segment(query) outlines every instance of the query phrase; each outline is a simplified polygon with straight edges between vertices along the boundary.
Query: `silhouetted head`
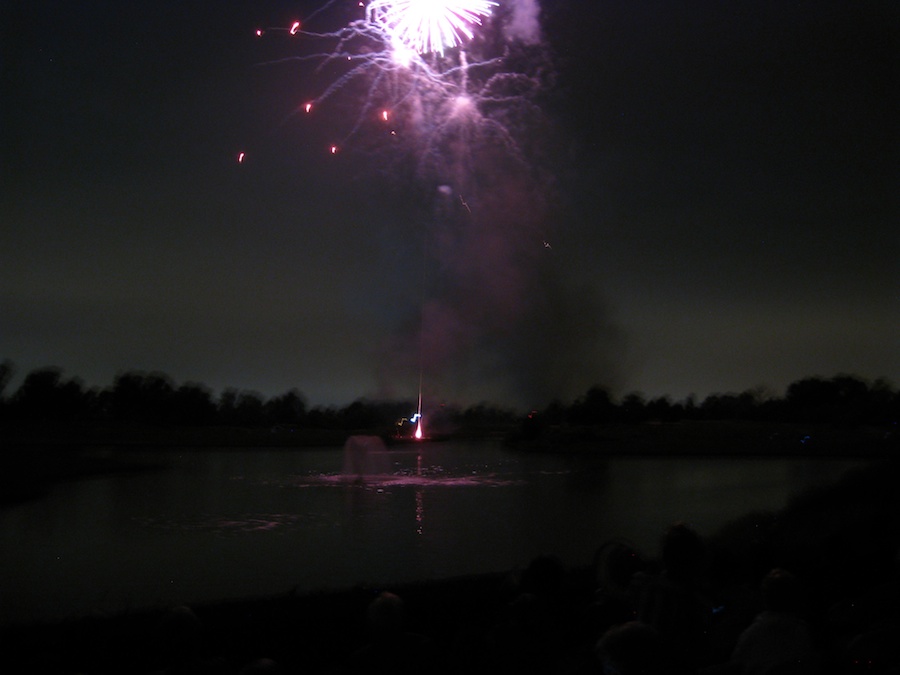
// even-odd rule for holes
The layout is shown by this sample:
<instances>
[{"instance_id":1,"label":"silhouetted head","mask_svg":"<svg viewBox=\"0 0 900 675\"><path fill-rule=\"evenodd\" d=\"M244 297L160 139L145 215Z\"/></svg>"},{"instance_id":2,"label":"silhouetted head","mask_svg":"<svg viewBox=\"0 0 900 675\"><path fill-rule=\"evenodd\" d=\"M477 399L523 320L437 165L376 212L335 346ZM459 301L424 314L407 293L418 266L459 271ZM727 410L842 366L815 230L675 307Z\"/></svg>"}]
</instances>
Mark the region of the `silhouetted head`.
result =
<instances>
[{"instance_id":1,"label":"silhouetted head","mask_svg":"<svg viewBox=\"0 0 900 675\"><path fill-rule=\"evenodd\" d=\"M619 675L662 675L667 672L661 640L658 632L647 624L637 621L631 621L612 628L598 642L596 651L606 672L613 672Z\"/></svg>"},{"instance_id":2,"label":"silhouetted head","mask_svg":"<svg viewBox=\"0 0 900 675\"><path fill-rule=\"evenodd\" d=\"M200 650L202 643L202 626L200 620L190 608L182 605L170 608L163 615L157 628L157 638L159 642L159 653L170 663L176 663L195 657Z\"/></svg>"},{"instance_id":3,"label":"silhouetted head","mask_svg":"<svg viewBox=\"0 0 900 675\"><path fill-rule=\"evenodd\" d=\"M244 666L240 671L240 675L280 675L283 671L277 662L267 658L260 658Z\"/></svg>"},{"instance_id":4,"label":"silhouetted head","mask_svg":"<svg viewBox=\"0 0 900 675\"><path fill-rule=\"evenodd\" d=\"M566 570L560 560L553 556L547 555L541 555L532 559L522 576L520 584L520 592L529 593L539 597L546 597L556 595L562 588Z\"/></svg>"},{"instance_id":5,"label":"silhouetted head","mask_svg":"<svg viewBox=\"0 0 900 675\"><path fill-rule=\"evenodd\" d=\"M685 582L693 579L702 571L706 556L705 546L700 536L691 528L687 525L679 522L672 525L668 528L663 538L661 554L666 573L669 578L675 581Z\"/></svg>"},{"instance_id":6,"label":"silhouetted head","mask_svg":"<svg viewBox=\"0 0 900 675\"><path fill-rule=\"evenodd\" d=\"M780 568L775 568L766 575L761 583L761 589L766 608L771 611L789 613L799 611L801 603L801 596L799 582L793 574Z\"/></svg>"},{"instance_id":7,"label":"silhouetted head","mask_svg":"<svg viewBox=\"0 0 900 675\"><path fill-rule=\"evenodd\" d=\"M887 675L896 675L900 670L900 625L894 624L883 624L871 628L865 632L854 637L847 645L842 656L842 668L840 672L849 675L871 675L877 673L883 673Z\"/></svg>"},{"instance_id":8,"label":"silhouetted head","mask_svg":"<svg viewBox=\"0 0 900 675\"><path fill-rule=\"evenodd\" d=\"M400 633L404 629L405 613L403 600L398 596L389 592L383 592L370 603L367 609L367 620L371 631L378 636L390 635Z\"/></svg>"},{"instance_id":9,"label":"silhouetted head","mask_svg":"<svg viewBox=\"0 0 900 675\"><path fill-rule=\"evenodd\" d=\"M634 546L625 541L615 539L605 542L597 551L594 558L595 578L598 587L604 591L627 589L636 573L642 570L644 565L641 557Z\"/></svg>"}]
</instances>

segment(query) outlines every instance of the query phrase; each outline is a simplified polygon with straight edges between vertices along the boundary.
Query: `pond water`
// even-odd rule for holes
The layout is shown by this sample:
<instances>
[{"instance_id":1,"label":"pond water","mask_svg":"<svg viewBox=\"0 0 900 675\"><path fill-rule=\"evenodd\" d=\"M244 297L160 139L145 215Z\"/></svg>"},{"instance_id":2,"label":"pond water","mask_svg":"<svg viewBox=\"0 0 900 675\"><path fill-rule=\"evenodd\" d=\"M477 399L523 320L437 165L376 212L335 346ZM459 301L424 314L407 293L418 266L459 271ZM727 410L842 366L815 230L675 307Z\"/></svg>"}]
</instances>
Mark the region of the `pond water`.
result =
<instances>
[{"instance_id":1,"label":"pond water","mask_svg":"<svg viewBox=\"0 0 900 675\"><path fill-rule=\"evenodd\" d=\"M610 458L512 453L496 443L451 441L403 446L375 458L373 471L361 481L342 472L343 456L341 449L164 450L148 453L146 459L164 463L164 470L96 477L57 485L44 499L0 509L0 623L54 619L184 602L191 603L283 593L395 583L515 569L541 553L555 554L570 566L589 564L596 548L610 537L626 537L652 557L663 529L674 520L685 520L706 536L728 521L751 511L780 509L793 494L811 486L833 481L858 462L842 460L699 458Z\"/></svg>"}]
</instances>

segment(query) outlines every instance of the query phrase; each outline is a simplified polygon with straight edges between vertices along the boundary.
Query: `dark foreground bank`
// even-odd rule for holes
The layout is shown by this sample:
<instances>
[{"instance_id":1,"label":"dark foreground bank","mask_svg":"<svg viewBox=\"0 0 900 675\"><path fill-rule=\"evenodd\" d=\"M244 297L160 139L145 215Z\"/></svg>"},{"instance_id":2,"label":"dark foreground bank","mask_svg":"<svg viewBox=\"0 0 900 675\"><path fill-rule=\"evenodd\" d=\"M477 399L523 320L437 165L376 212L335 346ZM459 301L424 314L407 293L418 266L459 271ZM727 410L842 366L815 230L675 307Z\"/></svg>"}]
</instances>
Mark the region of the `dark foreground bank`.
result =
<instances>
[{"instance_id":1,"label":"dark foreground bank","mask_svg":"<svg viewBox=\"0 0 900 675\"><path fill-rule=\"evenodd\" d=\"M507 574L429 581L388 588L365 588L217 603L180 610L156 608L108 616L81 617L59 623L5 627L0 635L6 672L109 673L189 672L237 673L260 658L270 659L285 673L603 673L603 658L627 658L610 637L599 655L595 647L604 635L640 644L639 653L658 659L644 664L644 673L731 672L728 663L740 637L765 607L759 584L774 567L790 571L802 588L791 614L791 625L803 626L810 640L803 647L804 667L780 672L807 673L897 672L900 667L900 524L895 497L900 471L897 461L879 461L847 475L837 483L799 496L779 513L749 513L702 542L684 528L674 527L666 546L657 551L638 551L624 540L598 543L597 563L593 569L565 569L551 557L540 557ZM384 590L403 600L373 603ZM620 659L618 672L627 675L627 665Z\"/></svg>"}]
</instances>

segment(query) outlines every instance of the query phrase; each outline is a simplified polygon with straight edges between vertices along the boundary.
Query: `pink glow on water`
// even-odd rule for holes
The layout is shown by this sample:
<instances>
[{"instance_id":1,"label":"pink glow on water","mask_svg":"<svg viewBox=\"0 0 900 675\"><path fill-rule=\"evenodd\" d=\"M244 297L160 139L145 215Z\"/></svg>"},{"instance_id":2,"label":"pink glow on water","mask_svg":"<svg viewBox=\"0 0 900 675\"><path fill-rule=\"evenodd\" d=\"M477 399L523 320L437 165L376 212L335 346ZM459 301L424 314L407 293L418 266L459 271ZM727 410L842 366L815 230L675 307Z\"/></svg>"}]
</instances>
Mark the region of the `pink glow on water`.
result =
<instances>
[{"instance_id":1,"label":"pink glow on water","mask_svg":"<svg viewBox=\"0 0 900 675\"><path fill-rule=\"evenodd\" d=\"M381 493L389 493L392 489L417 488L459 488L492 487L496 488L520 485L525 481L518 479L502 478L495 475L461 475L453 476L404 474L400 473L387 475L367 475L362 478L340 474L327 474L296 477L285 483L295 488L310 488L327 486L340 487L349 487Z\"/></svg>"},{"instance_id":2,"label":"pink glow on water","mask_svg":"<svg viewBox=\"0 0 900 675\"><path fill-rule=\"evenodd\" d=\"M302 514L288 513L243 513L225 516L198 518L146 518L137 520L138 524L150 530L196 532L207 532L222 536L227 536L255 532L266 532L298 526L304 518Z\"/></svg>"},{"instance_id":3,"label":"pink glow on water","mask_svg":"<svg viewBox=\"0 0 900 675\"><path fill-rule=\"evenodd\" d=\"M417 535L422 535L424 531L424 491L420 488L416 490L415 494L416 510L415 508L416 531Z\"/></svg>"}]
</instances>

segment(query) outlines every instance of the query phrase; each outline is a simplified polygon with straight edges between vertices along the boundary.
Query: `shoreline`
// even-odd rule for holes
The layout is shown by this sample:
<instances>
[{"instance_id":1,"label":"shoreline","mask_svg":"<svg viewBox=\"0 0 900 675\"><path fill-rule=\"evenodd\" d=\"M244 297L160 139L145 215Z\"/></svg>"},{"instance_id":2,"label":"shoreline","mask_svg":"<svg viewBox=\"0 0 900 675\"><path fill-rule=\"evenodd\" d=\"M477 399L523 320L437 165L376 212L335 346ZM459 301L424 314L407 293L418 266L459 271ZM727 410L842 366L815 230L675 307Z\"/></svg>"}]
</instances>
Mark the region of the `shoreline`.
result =
<instances>
[{"instance_id":1,"label":"shoreline","mask_svg":"<svg viewBox=\"0 0 900 675\"><path fill-rule=\"evenodd\" d=\"M404 447L450 440L473 442L502 442L512 449L527 451L558 452L591 450L608 454L627 454L649 452L660 454L804 454L812 456L834 452L883 456L891 452L900 452L900 432L895 425L875 426L756 421L678 421L674 422L614 423L588 426L549 426L538 433L526 433L518 426L495 428L458 428L420 441L395 437L385 429L360 429L356 430L285 428L123 426L55 428L0 427L1 451L34 448L114 448L122 450L182 447L186 449L271 448L298 449L331 447L340 448L350 435L373 435L382 437L389 446Z\"/></svg>"}]
</instances>

